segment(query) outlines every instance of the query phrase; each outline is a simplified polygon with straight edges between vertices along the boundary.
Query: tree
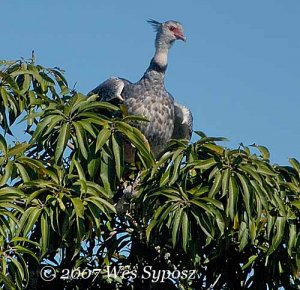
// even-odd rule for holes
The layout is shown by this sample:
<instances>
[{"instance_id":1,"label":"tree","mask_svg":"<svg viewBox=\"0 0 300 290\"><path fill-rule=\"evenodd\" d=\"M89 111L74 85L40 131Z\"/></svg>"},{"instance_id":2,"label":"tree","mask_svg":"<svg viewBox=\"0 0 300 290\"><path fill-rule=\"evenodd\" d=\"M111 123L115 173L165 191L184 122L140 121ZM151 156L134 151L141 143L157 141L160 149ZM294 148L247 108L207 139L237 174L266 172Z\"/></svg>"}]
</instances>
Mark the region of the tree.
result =
<instances>
[{"instance_id":1,"label":"tree","mask_svg":"<svg viewBox=\"0 0 300 290\"><path fill-rule=\"evenodd\" d=\"M0 282L3 289L159 289L241 289L299 289L300 249L300 162L290 158L290 166L271 165L268 150L264 146L252 145L253 149L242 144L236 149L229 149L217 144L225 138L207 137L203 132L195 132L200 138L190 145L184 140L171 141L166 152L159 160L155 161L145 138L132 124L147 121L141 117L129 116L124 107L99 101L97 95L86 96L69 88L62 70L58 68L44 68L31 60L1 61L0 82L0 109L2 133L0 139ZM136 148L137 156L135 163L129 164L124 163L124 142L132 144ZM12 128L18 121L25 134L16 134Z\"/></svg>"}]
</instances>

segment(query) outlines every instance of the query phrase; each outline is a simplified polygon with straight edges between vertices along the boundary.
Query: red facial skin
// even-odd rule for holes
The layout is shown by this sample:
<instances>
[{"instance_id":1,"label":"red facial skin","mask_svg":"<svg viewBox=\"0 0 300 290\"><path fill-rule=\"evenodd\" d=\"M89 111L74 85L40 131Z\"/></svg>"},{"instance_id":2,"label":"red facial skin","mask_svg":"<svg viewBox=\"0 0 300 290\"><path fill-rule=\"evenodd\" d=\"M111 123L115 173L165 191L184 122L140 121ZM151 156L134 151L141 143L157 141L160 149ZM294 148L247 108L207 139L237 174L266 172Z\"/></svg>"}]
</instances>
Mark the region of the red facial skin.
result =
<instances>
[{"instance_id":1,"label":"red facial skin","mask_svg":"<svg viewBox=\"0 0 300 290\"><path fill-rule=\"evenodd\" d=\"M173 33L176 38L176 39L180 39L181 40L186 41L186 38L183 33L181 29L177 27L171 26L169 28Z\"/></svg>"}]
</instances>

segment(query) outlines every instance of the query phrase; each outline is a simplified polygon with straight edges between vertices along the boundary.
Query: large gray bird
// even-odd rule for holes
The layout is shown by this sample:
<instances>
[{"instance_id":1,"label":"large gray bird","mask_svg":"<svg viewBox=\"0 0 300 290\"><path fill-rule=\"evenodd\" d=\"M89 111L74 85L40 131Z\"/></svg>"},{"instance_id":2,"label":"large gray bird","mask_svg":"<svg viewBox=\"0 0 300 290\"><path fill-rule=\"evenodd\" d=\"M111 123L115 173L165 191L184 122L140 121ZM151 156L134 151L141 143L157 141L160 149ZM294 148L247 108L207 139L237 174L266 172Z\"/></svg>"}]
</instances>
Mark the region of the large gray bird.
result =
<instances>
[{"instance_id":1,"label":"large gray bird","mask_svg":"<svg viewBox=\"0 0 300 290\"><path fill-rule=\"evenodd\" d=\"M175 102L171 94L165 89L164 78L167 67L167 61L169 49L176 40L186 40L181 23L174 21L169 21L162 23L152 20L147 21L155 28L156 34L155 46L156 50L148 68L141 79L137 83L132 83L126 79L114 77L110 78L90 92L95 93L99 95L103 101L109 101L116 98L122 101L127 108L129 114L136 115L141 115L150 121L149 123L141 122L137 126L148 140L153 153L156 158L160 156L166 148L167 142L171 139L186 139L190 140L192 132L192 115L189 109Z\"/></svg>"}]
</instances>

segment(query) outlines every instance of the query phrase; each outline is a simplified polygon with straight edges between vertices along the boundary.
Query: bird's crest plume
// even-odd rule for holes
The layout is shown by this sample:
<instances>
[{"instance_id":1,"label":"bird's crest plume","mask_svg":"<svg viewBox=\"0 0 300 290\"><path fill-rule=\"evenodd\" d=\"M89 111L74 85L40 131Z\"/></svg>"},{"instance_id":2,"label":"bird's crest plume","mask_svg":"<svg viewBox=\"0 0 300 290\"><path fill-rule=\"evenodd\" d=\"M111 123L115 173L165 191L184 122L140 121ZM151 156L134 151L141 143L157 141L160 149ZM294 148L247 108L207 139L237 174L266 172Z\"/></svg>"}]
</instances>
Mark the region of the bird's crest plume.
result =
<instances>
[{"instance_id":1,"label":"bird's crest plume","mask_svg":"<svg viewBox=\"0 0 300 290\"><path fill-rule=\"evenodd\" d=\"M159 22L153 19L151 19L147 20L148 23L152 25L152 26L156 32L160 29L162 23Z\"/></svg>"}]
</instances>

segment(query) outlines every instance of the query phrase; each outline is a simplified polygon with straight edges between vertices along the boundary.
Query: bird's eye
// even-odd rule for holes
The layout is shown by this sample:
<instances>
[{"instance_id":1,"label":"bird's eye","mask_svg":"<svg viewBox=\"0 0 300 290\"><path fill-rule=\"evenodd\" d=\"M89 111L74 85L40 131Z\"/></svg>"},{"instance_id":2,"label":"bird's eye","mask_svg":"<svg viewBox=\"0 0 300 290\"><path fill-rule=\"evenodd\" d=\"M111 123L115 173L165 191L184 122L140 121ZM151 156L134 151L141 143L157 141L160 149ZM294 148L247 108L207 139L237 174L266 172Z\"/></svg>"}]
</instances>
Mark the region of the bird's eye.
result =
<instances>
[{"instance_id":1,"label":"bird's eye","mask_svg":"<svg viewBox=\"0 0 300 290\"><path fill-rule=\"evenodd\" d=\"M174 26L170 26L169 29L170 31L174 31L176 28Z\"/></svg>"}]
</instances>

